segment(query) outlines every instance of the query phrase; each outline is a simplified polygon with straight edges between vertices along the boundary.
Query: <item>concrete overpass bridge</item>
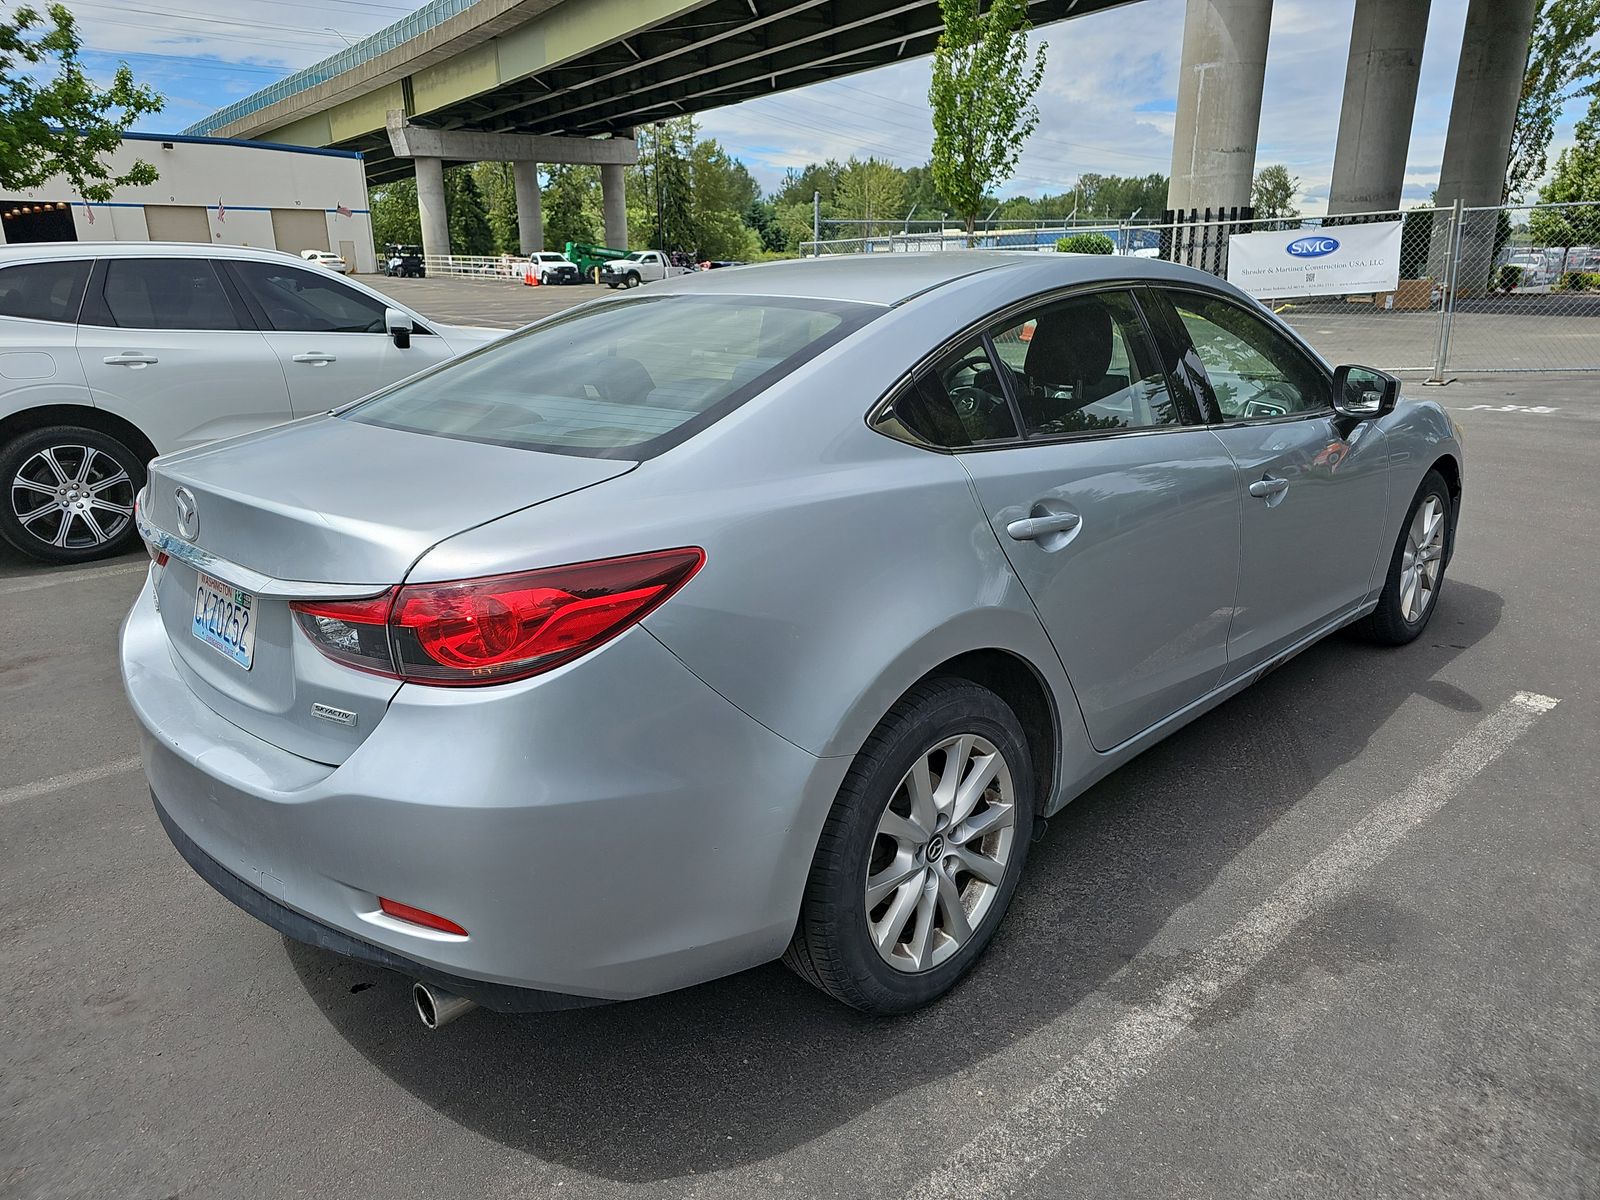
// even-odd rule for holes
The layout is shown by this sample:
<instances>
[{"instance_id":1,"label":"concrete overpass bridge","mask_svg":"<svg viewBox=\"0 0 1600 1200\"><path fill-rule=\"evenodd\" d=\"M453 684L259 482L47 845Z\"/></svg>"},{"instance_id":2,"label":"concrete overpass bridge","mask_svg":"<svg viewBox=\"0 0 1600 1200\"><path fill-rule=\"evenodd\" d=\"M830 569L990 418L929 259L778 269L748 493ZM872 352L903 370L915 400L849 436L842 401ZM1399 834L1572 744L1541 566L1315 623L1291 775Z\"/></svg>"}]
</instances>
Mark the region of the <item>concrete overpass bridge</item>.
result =
<instances>
[{"instance_id":1,"label":"concrete overpass bridge","mask_svg":"<svg viewBox=\"0 0 1600 1200\"><path fill-rule=\"evenodd\" d=\"M937 0L434 0L395 24L210 116L184 132L362 151L374 185L416 172L426 251L448 253L442 171L446 162L511 161L524 251L542 246L537 163L577 162L600 166L607 242L627 246L623 167L637 159L632 130L651 121L701 112L931 53L941 28ZM1187 0L1169 208L1249 205L1273 0ZM1356 0L1329 207L1335 212L1390 211L1399 205L1430 0ZM1441 203L1498 204L1536 0L1470 0L1439 192ZM1126 5L1130 36L1149 36L1130 0L1029 0L1036 26Z\"/></svg>"}]
</instances>

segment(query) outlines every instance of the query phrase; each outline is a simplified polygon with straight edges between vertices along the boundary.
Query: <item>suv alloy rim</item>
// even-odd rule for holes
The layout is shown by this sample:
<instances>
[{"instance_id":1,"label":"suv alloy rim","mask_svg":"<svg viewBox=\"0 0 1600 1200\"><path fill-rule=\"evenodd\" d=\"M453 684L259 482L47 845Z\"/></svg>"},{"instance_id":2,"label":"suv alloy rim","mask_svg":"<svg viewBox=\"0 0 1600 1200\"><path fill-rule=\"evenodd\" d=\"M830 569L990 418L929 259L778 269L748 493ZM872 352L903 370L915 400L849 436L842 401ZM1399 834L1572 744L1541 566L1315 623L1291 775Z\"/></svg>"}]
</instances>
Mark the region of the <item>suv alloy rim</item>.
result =
<instances>
[{"instance_id":1,"label":"suv alloy rim","mask_svg":"<svg viewBox=\"0 0 1600 1200\"><path fill-rule=\"evenodd\" d=\"M939 966L970 940L992 910L1010 857L1016 830L1016 806L1011 774L1003 755L985 738L969 733L945 739L921 755L898 784L879 820L870 852L865 889L867 932L882 959L896 970L914 974Z\"/></svg>"},{"instance_id":2,"label":"suv alloy rim","mask_svg":"<svg viewBox=\"0 0 1600 1200\"><path fill-rule=\"evenodd\" d=\"M25 460L11 482L11 509L18 522L30 535L47 544L61 549L86 549L111 543L125 531L133 516L134 488L130 476L112 456L91 447L67 444L44 447Z\"/></svg>"}]
</instances>

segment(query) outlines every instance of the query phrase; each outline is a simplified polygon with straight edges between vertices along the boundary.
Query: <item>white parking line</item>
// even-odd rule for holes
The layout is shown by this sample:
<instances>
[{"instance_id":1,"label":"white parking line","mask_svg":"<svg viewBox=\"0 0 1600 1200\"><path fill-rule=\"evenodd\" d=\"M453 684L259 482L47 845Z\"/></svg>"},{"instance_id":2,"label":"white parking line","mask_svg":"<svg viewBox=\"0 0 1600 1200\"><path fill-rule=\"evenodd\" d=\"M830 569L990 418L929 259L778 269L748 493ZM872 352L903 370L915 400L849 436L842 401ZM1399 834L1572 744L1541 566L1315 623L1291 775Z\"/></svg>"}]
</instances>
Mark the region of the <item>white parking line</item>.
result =
<instances>
[{"instance_id":1,"label":"white parking line","mask_svg":"<svg viewBox=\"0 0 1600 1200\"><path fill-rule=\"evenodd\" d=\"M30 799L56 791L75 787L136 769L140 766L140 757L134 756L101 766L87 768L0 790L0 807L19 801Z\"/></svg>"},{"instance_id":2,"label":"white parking line","mask_svg":"<svg viewBox=\"0 0 1600 1200\"><path fill-rule=\"evenodd\" d=\"M0 583L0 596L22 593L73 582L87 578L101 578L147 572L148 562L141 562L38 576L31 576Z\"/></svg>"},{"instance_id":3,"label":"white parking line","mask_svg":"<svg viewBox=\"0 0 1600 1200\"><path fill-rule=\"evenodd\" d=\"M1152 1068L1152 1061L1193 1025L1195 1018L1278 946L1307 918L1350 891L1364 874L1388 856L1408 833L1437 812L1559 701L1521 691L1482 721L1392 800L1372 811L1268 899L1206 948L1152 1000L1130 1008L1116 1024L965 1145L906 1196L921 1199L1004 1197L1068 1150L1071 1142L1087 1133L1097 1117ZM1106 987L1103 993L1114 993L1114 983L1143 966L1141 952Z\"/></svg>"}]
</instances>

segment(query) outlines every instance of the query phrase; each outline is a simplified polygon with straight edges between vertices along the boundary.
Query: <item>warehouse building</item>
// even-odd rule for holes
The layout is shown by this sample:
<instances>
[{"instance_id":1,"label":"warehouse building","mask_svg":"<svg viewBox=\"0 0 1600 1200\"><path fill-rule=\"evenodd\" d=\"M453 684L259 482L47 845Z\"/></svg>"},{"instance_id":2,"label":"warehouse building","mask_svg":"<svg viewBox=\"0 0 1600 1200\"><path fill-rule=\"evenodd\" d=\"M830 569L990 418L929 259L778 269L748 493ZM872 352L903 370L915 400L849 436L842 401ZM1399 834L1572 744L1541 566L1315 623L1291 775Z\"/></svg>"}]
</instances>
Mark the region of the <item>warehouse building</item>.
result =
<instances>
[{"instance_id":1,"label":"warehouse building","mask_svg":"<svg viewBox=\"0 0 1600 1200\"><path fill-rule=\"evenodd\" d=\"M106 162L120 176L139 158L153 165L160 174L154 185L121 187L107 203L86 202L62 176L39 188L0 196L0 234L7 244L44 241L174 241L275 248L297 254L310 248L341 254L357 273L377 271L362 157L356 152L194 136L129 133Z\"/></svg>"}]
</instances>

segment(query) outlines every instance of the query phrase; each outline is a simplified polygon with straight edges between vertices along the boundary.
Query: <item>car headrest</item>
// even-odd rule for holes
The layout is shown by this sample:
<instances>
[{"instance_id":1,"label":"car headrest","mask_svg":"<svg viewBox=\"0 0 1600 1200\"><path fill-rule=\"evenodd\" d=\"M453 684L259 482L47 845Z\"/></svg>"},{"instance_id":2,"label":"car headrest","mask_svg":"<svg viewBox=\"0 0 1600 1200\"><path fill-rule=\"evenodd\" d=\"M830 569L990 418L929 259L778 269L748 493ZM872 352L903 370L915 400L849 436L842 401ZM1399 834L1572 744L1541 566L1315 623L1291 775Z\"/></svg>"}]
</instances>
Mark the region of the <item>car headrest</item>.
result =
<instances>
[{"instance_id":1,"label":"car headrest","mask_svg":"<svg viewBox=\"0 0 1600 1200\"><path fill-rule=\"evenodd\" d=\"M1096 382L1104 377L1113 357L1113 329L1110 313L1104 304L1091 300L1087 302L1068 304L1048 311L1039 318L1031 336L1024 366L1027 375L1036 383L1065 386Z\"/></svg>"}]
</instances>

